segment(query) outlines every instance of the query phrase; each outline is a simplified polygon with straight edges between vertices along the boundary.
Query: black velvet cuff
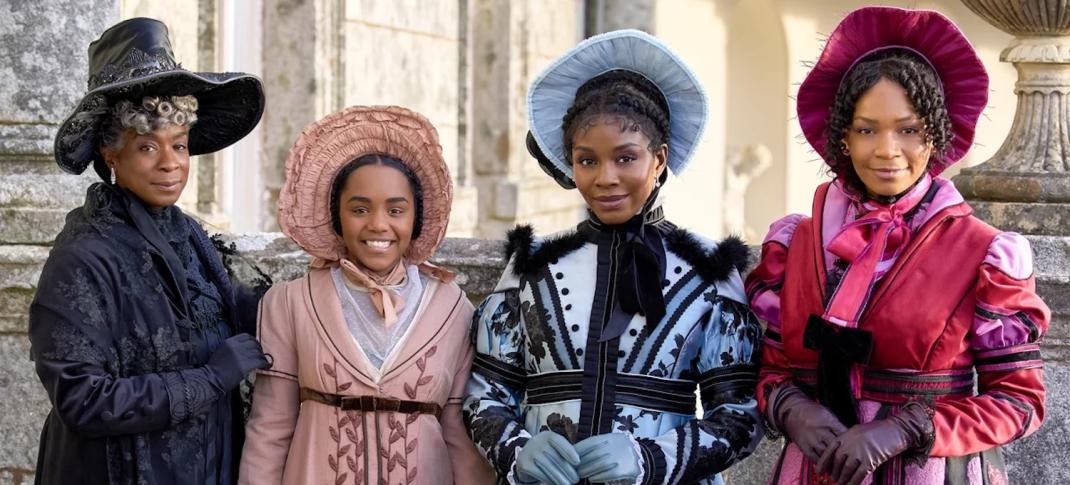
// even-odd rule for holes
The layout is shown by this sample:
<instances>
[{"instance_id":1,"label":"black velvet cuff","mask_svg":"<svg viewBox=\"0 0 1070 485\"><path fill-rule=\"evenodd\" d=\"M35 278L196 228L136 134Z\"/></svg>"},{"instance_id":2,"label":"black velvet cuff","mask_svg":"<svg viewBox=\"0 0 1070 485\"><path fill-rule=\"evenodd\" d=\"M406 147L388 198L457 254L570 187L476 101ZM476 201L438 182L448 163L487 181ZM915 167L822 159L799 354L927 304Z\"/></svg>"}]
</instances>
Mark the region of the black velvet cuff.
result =
<instances>
[{"instance_id":1,"label":"black velvet cuff","mask_svg":"<svg viewBox=\"0 0 1070 485\"><path fill-rule=\"evenodd\" d=\"M206 368L195 368L162 374L168 394L172 425L178 424L192 417L206 413L210 408L224 393L220 389L215 379Z\"/></svg>"},{"instance_id":2,"label":"black velvet cuff","mask_svg":"<svg viewBox=\"0 0 1070 485\"><path fill-rule=\"evenodd\" d=\"M169 400L170 416L170 424L173 426L186 420L189 415L184 380L182 379L181 372L168 372L162 374Z\"/></svg>"}]
</instances>

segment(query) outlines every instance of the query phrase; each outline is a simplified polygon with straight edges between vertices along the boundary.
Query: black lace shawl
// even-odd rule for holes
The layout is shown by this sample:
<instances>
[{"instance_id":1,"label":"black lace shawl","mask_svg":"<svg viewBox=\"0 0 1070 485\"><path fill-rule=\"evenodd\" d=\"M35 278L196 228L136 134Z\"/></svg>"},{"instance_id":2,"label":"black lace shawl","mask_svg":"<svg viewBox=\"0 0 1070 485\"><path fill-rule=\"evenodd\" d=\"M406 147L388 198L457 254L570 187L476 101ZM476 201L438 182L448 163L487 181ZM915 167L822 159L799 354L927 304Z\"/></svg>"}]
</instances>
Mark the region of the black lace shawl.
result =
<instances>
[{"instance_id":1,"label":"black lace shawl","mask_svg":"<svg viewBox=\"0 0 1070 485\"><path fill-rule=\"evenodd\" d=\"M174 206L154 215L132 195L112 185L97 183L89 188L85 204L71 212L44 267L30 311L31 356L53 406L44 424L37 468L37 484L69 483L77 476L80 483L127 484L233 483L236 479L243 427L237 393L219 389L202 365L221 338L255 325L255 302L231 282L214 247L201 227Z\"/></svg>"}]
</instances>

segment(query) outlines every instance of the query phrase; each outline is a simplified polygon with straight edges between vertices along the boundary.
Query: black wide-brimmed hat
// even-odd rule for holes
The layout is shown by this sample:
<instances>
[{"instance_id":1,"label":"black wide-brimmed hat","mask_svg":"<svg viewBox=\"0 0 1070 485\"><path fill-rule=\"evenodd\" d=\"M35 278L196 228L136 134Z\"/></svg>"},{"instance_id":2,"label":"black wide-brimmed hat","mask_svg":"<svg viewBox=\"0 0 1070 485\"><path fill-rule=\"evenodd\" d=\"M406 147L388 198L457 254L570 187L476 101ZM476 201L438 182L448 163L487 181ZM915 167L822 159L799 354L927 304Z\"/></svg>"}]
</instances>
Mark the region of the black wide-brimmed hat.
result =
<instances>
[{"instance_id":1,"label":"black wide-brimmed hat","mask_svg":"<svg viewBox=\"0 0 1070 485\"><path fill-rule=\"evenodd\" d=\"M255 76L243 73L220 73L192 72L182 68L175 60L166 25L156 19L134 18L119 23L106 30L88 49L89 63L88 92L60 127L55 140L54 150L57 163L63 170L75 174L81 174L91 162L98 161L98 173L104 166L99 152L101 124L117 101L127 99L137 101L144 96L179 96L194 95L198 100L197 120L189 134L189 151L192 156L215 152L240 140L258 124L264 109L264 96L261 81Z\"/></svg>"}]
</instances>

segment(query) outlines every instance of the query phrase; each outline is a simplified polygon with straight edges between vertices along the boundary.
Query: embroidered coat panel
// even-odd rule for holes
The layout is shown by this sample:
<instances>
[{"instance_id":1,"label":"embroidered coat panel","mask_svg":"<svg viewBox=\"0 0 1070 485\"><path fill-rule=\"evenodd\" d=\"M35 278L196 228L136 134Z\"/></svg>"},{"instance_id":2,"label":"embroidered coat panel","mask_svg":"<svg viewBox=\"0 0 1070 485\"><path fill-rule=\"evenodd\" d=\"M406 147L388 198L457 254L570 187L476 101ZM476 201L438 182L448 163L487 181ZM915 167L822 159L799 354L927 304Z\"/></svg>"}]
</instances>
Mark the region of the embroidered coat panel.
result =
<instances>
[{"instance_id":1,"label":"embroidered coat panel","mask_svg":"<svg viewBox=\"0 0 1070 485\"><path fill-rule=\"evenodd\" d=\"M465 433L459 406L473 357L469 331L473 307L456 284L430 279L410 329L379 369L368 360L347 327L329 269L314 269L301 278L276 286L265 295L259 316L259 336L273 366L258 373L240 473L240 483L331 484L479 484L492 482L491 470ZM302 386L322 393L349 396L367 395L440 404L442 415L349 411L315 401L299 401Z\"/></svg>"}]
</instances>

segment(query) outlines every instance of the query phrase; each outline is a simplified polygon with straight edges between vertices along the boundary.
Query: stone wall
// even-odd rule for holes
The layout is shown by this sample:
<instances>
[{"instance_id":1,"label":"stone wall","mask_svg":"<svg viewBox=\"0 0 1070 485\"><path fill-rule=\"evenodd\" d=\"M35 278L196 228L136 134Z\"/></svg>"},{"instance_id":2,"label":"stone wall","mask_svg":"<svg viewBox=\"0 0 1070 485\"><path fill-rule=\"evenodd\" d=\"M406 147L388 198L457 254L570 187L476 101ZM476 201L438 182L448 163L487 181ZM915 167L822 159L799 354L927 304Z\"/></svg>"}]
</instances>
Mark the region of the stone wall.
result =
<instances>
[{"instance_id":1,"label":"stone wall","mask_svg":"<svg viewBox=\"0 0 1070 485\"><path fill-rule=\"evenodd\" d=\"M48 405L28 359L29 346L25 333L25 316L47 248L38 245L49 243L61 227L65 212L81 203L86 185L95 178L91 169L82 177L63 174L53 162L52 147L56 129L86 90L88 44L119 17L119 0L57 0L48 2L0 2L0 91L0 437L0 485L32 483L31 470L36 459L37 437Z\"/></svg>"},{"instance_id":2,"label":"stone wall","mask_svg":"<svg viewBox=\"0 0 1070 485\"><path fill-rule=\"evenodd\" d=\"M526 93L531 81L551 60L573 46L582 37L578 0L555 0L543 2L513 2L501 0L471 0L470 5L470 57L468 61L470 78L470 122L467 132L470 139L471 182L478 192L478 227L474 234L478 237L498 237L518 222L532 223L542 231L555 231L571 225L581 211L582 201L575 192L565 192L541 172L526 152L525 139L527 128Z\"/></svg>"}]
</instances>

